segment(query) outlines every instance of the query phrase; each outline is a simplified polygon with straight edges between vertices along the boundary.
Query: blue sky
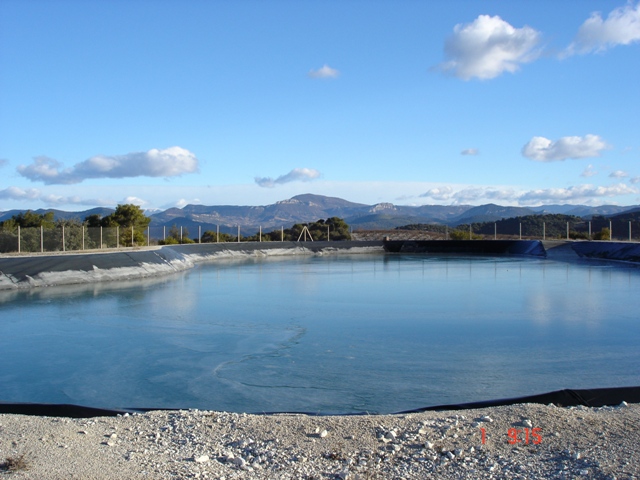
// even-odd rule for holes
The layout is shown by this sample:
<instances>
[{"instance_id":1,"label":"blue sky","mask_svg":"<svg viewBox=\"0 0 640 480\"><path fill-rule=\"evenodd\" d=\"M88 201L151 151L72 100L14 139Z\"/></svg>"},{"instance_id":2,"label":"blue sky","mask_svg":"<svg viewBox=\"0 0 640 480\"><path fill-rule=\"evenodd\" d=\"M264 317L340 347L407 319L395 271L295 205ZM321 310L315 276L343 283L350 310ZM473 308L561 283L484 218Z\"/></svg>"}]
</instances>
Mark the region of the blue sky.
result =
<instances>
[{"instance_id":1,"label":"blue sky","mask_svg":"<svg viewBox=\"0 0 640 480\"><path fill-rule=\"evenodd\" d=\"M246 1L133 1L1 0L0 5L0 210L50 208L72 210L134 202L148 209L197 204L265 205L303 193L316 193L368 204L387 202L403 205L496 203L504 205L581 204L640 205L640 1L410 1L406 0Z\"/></svg>"}]
</instances>

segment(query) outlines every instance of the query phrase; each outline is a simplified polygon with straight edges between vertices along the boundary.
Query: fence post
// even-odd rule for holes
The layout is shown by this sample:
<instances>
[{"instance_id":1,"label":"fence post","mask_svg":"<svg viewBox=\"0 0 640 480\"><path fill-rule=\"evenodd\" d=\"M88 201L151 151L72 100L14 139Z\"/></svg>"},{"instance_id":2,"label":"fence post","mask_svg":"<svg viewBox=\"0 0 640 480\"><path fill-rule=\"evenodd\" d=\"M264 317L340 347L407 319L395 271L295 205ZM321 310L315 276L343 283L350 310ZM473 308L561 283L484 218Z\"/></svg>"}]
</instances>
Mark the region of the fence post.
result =
<instances>
[{"instance_id":1,"label":"fence post","mask_svg":"<svg viewBox=\"0 0 640 480\"><path fill-rule=\"evenodd\" d=\"M284 240L284 229L282 225L281 227L281 242L285 241Z\"/></svg>"},{"instance_id":2,"label":"fence post","mask_svg":"<svg viewBox=\"0 0 640 480\"><path fill-rule=\"evenodd\" d=\"M21 249L20 232L20 227L18 224L18 253L21 253Z\"/></svg>"},{"instance_id":3,"label":"fence post","mask_svg":"<svg viewBox=\"0 0 640 480\"><path fill-rule=\"evenodd\" d=\"M163 226L163 241L167 240L166 239L166 226Z\"/></svg>"},{"instance_id":4,"label":"fence post","mask_svg":"<svg viewBox=\"0 0 640 480\"><path fill-rule=\"evenodd\" d=\"M44 250L43 247L43 227L41 224L40 229L40 242L41 252L42 254Z\"/></svg>"},{"instance_id":5,"label":"fence post","mask_svg":"<svg viewBox=\"0 0 640 480\"><path fill-rule=\"evenodd\" d=\"M259 228L259 242L261 242L261 238L262 232L261 225Z\"/></svg>"}]
</instances>

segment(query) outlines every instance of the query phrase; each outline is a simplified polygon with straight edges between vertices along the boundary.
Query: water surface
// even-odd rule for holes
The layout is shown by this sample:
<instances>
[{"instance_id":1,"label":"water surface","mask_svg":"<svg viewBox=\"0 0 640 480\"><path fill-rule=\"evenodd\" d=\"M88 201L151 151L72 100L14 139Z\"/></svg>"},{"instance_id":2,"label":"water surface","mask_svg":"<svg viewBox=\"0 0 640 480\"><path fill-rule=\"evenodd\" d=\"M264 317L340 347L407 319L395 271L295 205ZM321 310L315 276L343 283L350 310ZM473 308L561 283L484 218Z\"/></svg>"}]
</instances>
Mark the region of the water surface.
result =
<instances>
[{"instance_id":1,"label":"water surface","mask_svg":"<svg viewBox=\"0 0 640 480\"><path fill-rule=\"evenodd\" d=\"M640 269L622 264L566 263L519 257L341 255L224 261L153 281L41 289L0 294L0 401L70 403L104 407L201 408L232 411L391 412L431 405L474 401L533 394L557 389L640 385L640 322L638 318Z\"/></svg>"}]
</instances>

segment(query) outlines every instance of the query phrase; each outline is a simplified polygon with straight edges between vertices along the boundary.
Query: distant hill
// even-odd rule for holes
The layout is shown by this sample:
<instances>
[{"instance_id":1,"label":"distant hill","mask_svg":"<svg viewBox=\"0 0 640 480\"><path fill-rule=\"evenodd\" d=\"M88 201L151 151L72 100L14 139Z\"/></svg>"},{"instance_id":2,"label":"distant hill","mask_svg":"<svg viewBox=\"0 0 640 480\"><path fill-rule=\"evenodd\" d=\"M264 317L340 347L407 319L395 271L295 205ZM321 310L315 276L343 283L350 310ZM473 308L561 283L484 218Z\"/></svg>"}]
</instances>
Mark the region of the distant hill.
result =
<instances>
[{"instance_id":1,"label":"distant hill","mask_svg":"<svg viewBox=\"0 0 640 480\"><path fill-rule=\"evenodd\" d=\"M521 207L506 207L493 204L488 204L469 209L455 219L456 224L464 224L484 222L493 222L507 218L530 215L535 213L532 209Z\"/></svg>"},{"instance_id":2,"label":"distant hill","mask_svg":"<svg viewBox=\"0 0 640 480\"><path fill-rule=\"evenodd\" d=\"M307 223L332 217L343 218L353 229L370 230L386 230L411 224L439 224L453 227L462 224L476 224L500 221L504 219L540 214L559 214L599 219L603 216L617 215L640 210L640 206L623 207L606 205L597 207L569 205L551 205L540 207L513 207L490 204L478 206L464 205L436 205L408 206L383 203L372 205L351 202L340 198L311 194L303 194L268 205L252 206L220 205L216 206L194 205L148 213L151 219L151 227L186 227L193 237L199 230L215 230L219 227L221 232L235 234L238 224L244 235L255 233L261 226L263 231L289 227L297 223ZM113 213L114 209L106 208L96 208L77 212L46 209L40 209L35 212L41 214L53 210L55 219L82 219L93 214L104 216ZM13 210L0 213L1 222L26 210ZM605 221L598 220L598 226Z\"/></svg>"}]
</instances>

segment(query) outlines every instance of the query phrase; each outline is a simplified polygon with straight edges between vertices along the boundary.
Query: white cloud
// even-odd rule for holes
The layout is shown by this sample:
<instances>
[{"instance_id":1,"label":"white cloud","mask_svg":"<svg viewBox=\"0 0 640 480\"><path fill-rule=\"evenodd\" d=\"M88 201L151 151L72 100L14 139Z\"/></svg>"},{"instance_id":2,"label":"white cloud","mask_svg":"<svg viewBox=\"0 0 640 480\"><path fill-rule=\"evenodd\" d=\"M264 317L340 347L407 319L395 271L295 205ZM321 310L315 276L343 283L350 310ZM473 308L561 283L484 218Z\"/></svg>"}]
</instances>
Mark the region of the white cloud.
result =
<instances>
[{"instance_id":1,"label":"white cloud","mask_svg":"<svg viewBox=\"0 0 640 480\"><path fill-rule=\"evenodd\" d=\"M597 198L606 197L614 197L619 195L634 194L640 193L640 189L623 184L619 184L608 186L595 186L587 184L562 188L556 188L531 190L521 195L518 200L520 204L527 204L565 202L572 203L578 201L584 201L589 202Z\"/></svg>"},{"instance_id":2,"label":"white cloud","mask_svg":"<svg viewBox=\"0 0 640 480\"><path fill-rule=\"evenodd\" d=\"M324 79L336 78L340 75L339 71L325 64L320 68L315 70L311 69L308 73L309 78Z\"/></svg>"},{"instance_id":3,"label":"white cloud","mask_svg":"<svg viewBox=\"0 0 640 480\"><path fill-rule=\"evenodd\" d=\"M68 196L64 196L53 194L46 194L37 189L24 189L12 186L0 191L0 199L4 200L23 201L39 201L50 206L71 205L106 206L112 204L112 202L99 199L84 199L78 195Z\"/></svg>"},{"instance_id":4,"label":"white cloud","mask_svg":"<svg viewBox=\"0 0 640 480\"><path fill-rule=\"evenodd\" d=\"M7 200L31 200L40 198L41 192L37 189L22 189L18 187L12 187L14 186L1 190L0 191L0 199Z\"/></svg>"},{"instance_id":5,"label":"white cloud","mask_svg":"<svg viewBox=\"0 0 640 480\"><path fill-rule=\"evenodd\" d=\"M556 141L552 141L544 137L534 137L522 148L522 155L530 159L543 162L560 161L572 158L574 159L596 157L600 156L600 152L609 147L600 136L590 134L583 137L577 136L573 136L563 137Z\"/></svg>"},{"instance_id":6,"label":"white cloud","mask_svg":"<svg viewBox=\"0 0 640 480\"><path fill-rule=\"evenodd\" d=\"M628 177L628 173L621 170L616 170L609 174L609 177L614 178L623 178Z\"/></svg>"},{"instance_id":7,"label":"white cloud","mask_svg":"<svg viewBox=\"0 0 640 480\"><path fill-rule=\"evenodd\" d=\"M175 204L171 206L173 207L182 208L188 205L192 205L201 204L201 200L197 198L190 200L184 199L186 198L182 198L175 202Z\"/></svg>"},{"instance_id":8,"label":"white cloud","mask_svg":"<svg viewBox=\"0 0 640 480\"><path fill-rule=\"evenodd\" d=\"M497 16L481 15L470 24L459 24L455 26L453 35L445 41L445 55L449 59L438 66L440 70L451 73L456 77L466 80L473 78L486 79L494 78L506 71L512 73L518 70L520 65L534 60L538 57L539 52L536 47L540 39L540 33L530 27L515 28Z\"/></svg>"},{"instance_id":9,"label":"white cloud","mask_svg":"<svg viewBox=\"0 0 640 480\"><path fill-rule=\"evenodd\" d=\"M427 191L419 196L425 198L431 198L435 200L444 201L450 200L454 193L454 189L450 186L444 186L432 188Z\"/></svg>"},{"instance_id":10,"label":"white cloud","mask_svg":"<svg viewBox=\"0 0 640 480\"><path fill-rule=\"evenodd\" d=\"M519 190L509 187L468 186L456 191L451 187L447 186L433 188L418 196L446 202L457 205L464 204L472 204L489 203L529 205L556 203L591 203L598 198L640 193L640 189L623 184L607 186L582 185L565 188L536 189L532 190Z\"/></svg>"},{"instance_id":11,"label":"white cloud","mask_svg":"<svg viewBox=\"0 0 640 480\"><path fill-rule=\"evenodd\" d=\"M162 150L152 149L146 152L137 152L115 156L107 156L99 155L90 158L69 168L64 169L61 163L56 160L42 156L35 158L33 163L27 166L23 165L19 166L17 170L23 176L33 181L41 181L46 184L75 184L90 178L124 178L144 176L151 177L172 177L198 171L198 160L192 152L176 146Z\"/></svg>"},{"instance_id":12,"label":"white cloud","mask_svg":"<svg viewBox=\"0 0 640 480\"><path fill-rule=\"evenodd\" d=\"M593 165L589 164L585 169L580 176L583 177L587 177L587 178L595 175L599 172L595 171Z\"/></svg>"},{"instance_id":13,"label":"white cloud","mask_svg":"<svg viewBox=\"0 0 640 480\"><path fill-rule=\"evenodd\" d=\"M470 149L465 149L461 151L461 155L467 155L474 156L479 155L479 150L476 148L468 148Z\"/></svg>"},{"instance_id":14,"label":"white cloud","mask_svg":"<svg viewBox=\"0 0 640 480\"><path fill-rule=\"evenodd\" d=\"M118 203L125 204L133 204L141 207L146 205L149 203L148 202L138 197L132 196L127 196L123 201Z\"/></svg>"},{"instance_id":15,"label":"white cloud","mask_svg":"<svg viewBox=\"0 0 640 480\"><path fill-rule=\"evenodd\" d=\"M283 184L296 181L311 181L320 177L321 174L318 170L306 168L297 168L292 170L288 173L280 176L276 179L269 177L255 177L255 183L262 187L273 187L279 184Z\"/></svg>"},{"instance_id":16,"label":"white cloud","mask_svg":"<svg viewBox=\"0 0 640 480\"><path fill-rule=\"evenodd\" d=\"M634 6L630 1L627 5L617 8L610 12L605 21L599 12L594 12L581 26L573 42L565 51L564 56L580 53L601 52L618 45L626 45L640 41L640 2Z\"/></svg>"}]
</instances>

